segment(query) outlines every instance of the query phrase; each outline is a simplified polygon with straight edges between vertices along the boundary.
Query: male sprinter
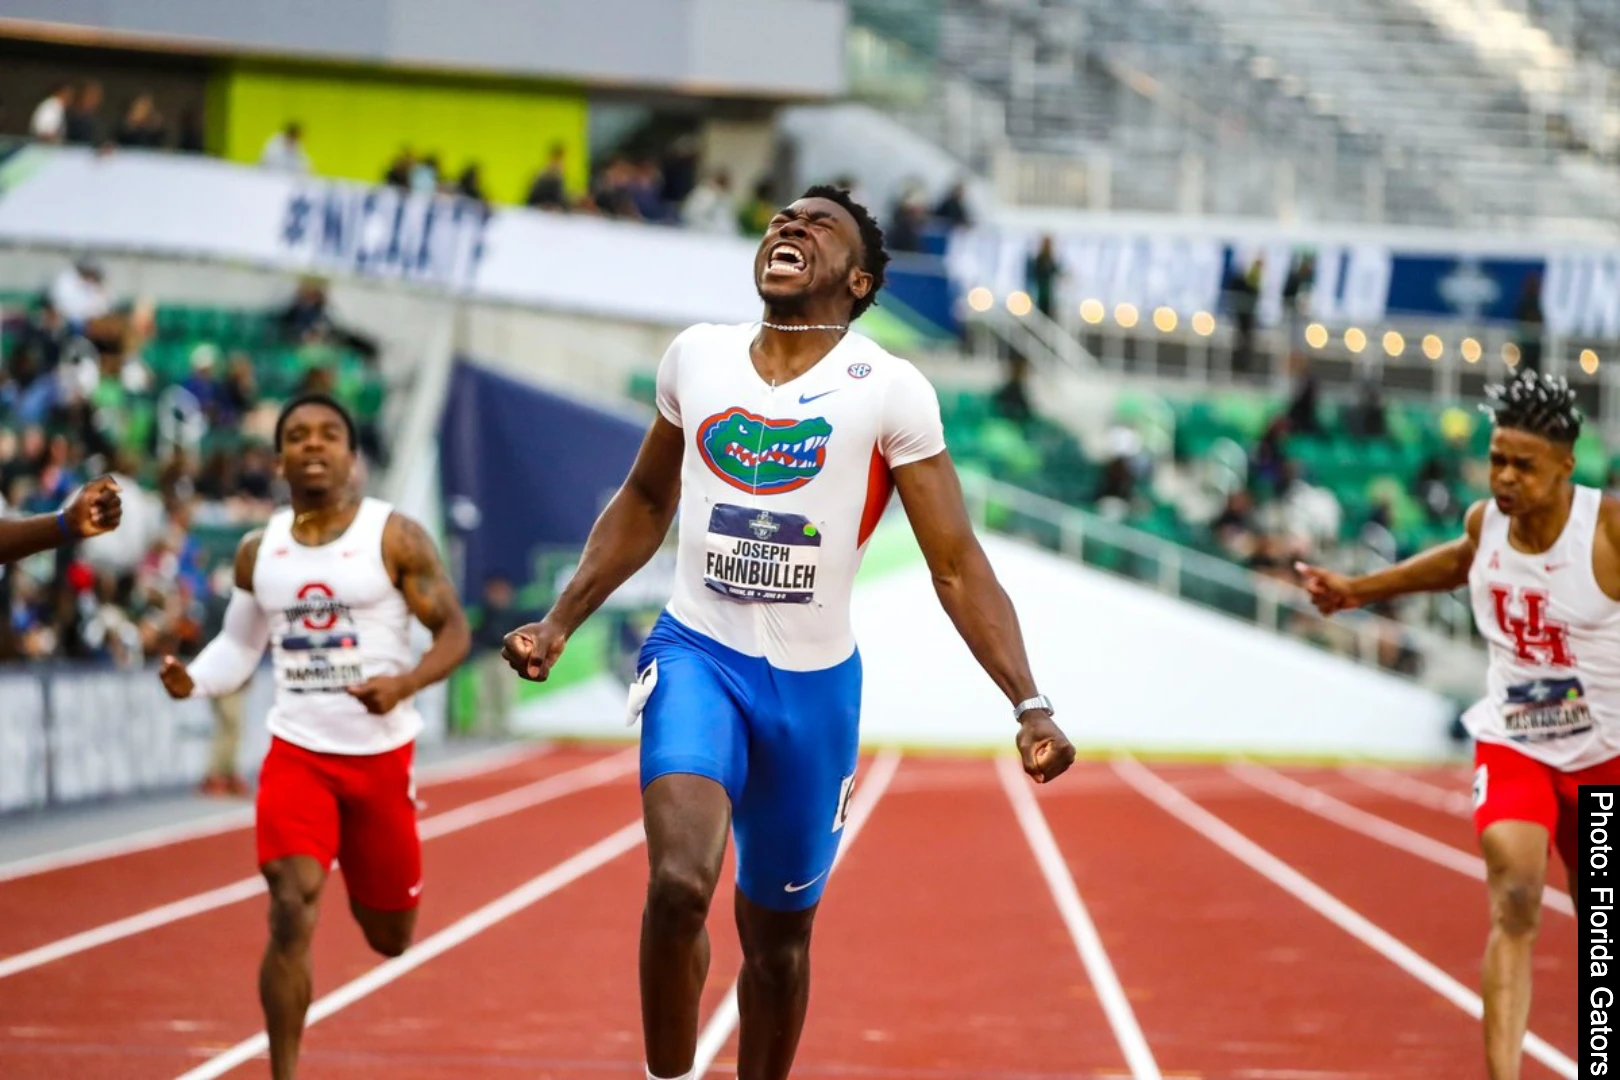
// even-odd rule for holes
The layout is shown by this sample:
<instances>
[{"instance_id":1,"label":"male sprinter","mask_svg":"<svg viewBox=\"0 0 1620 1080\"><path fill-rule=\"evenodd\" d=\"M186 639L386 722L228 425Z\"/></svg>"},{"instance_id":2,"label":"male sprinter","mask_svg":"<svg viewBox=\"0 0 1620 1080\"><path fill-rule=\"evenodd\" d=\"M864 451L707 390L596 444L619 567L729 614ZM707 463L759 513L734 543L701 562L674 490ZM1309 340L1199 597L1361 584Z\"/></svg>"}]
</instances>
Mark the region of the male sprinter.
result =
<instances>
[{"instance_id":1,"label":"male sprinter","mask_svg":"<svg viewBox=\"0 0 1620 1080\"><path fill-rule=\"evenodd\" d=\"M1473 814L1487 866L1491 919L1483 966L1484 1030L1488 1072L1492 1080L1517 1080L1531 997L1532 955L1551 843L1555 843L1573 880L1578 871L1577 797L1579 784L1620 784L1620 501L1571 481L1582 417L1565 380L1526 371L1507 384L1486 389L1495 429L1490 442L1490 499L1470 508L1464 536L1384 570L1355 579L1303 565L1299 569L1316 608L1327 614L1410 593L1470 587L1475 621L1490 650L1486 697L1464 715L1476 743Z\"/></svg>"},{"instance_id":2,"label":"male sprinter","mask_svg":"<svg viewBox=\"0 0 1620 1080\"><path fill-rule=\"evenodd\" d=\"M674 597L645 644L630 707L643 715L642 783L651 872L639 959L648 1077L683 1078L693 1070L700 994L710 958L705 923L731 825L738 849L737 920L745 959L740 984L740 1080L787 1078L808 1006L810 929L841 834L856 772L861 665L848 621L852 584L863 550L893 490L898 490L946 609L975 656L1013 703L1024 769L1039 783L1061 775L1075 755L1030 673L1014 610L975 539L944 442L936 396L917 369L849 330L880 290L888 257L872 216L840 189L816 187L773 219L757 254L754 273L766 316L761 324L692 327L677 337L658 368L656 416L626 481L592 530L577 573L546 618L507 635L506 656L523 678L543 680L580 624L657 550L682 503Z\"/></svg>"},{"instance_id":3,"label":"male sprinter","mask_svg":"<svg viewBox=\"0 0 1620 1080\"><path fill-rule=\"evenodd\" d=\"M67 543L113 531L120 523L122 508L119 485L111 476L103 476L92 480L76 493L67 504L53 514L41 514L19 519L0 519L0 567L43 551L59 547Z\"/></svg>"},{"instance_id":4,"label":"male sprinter","mask_svg":"<svg viewBox=\"0 0 1620 1080\"><path fill-rule=\"evenodd\" d=\"M244 538L236 554L236 586L220 633L188 667L166 657L160 677L173 698L231 693L248 681L268 643L274 661L275 699L267 723L273 740L261 770L257 800L257 854L270 897L270 935L258 978L274 1079L292 1080L312 989L310 947L323 886L334 859L340 860L354 916L373 949L389 958L404 952L412 937L422 882L412 771L413 743L423 725L412 695L449 675L469 650L467 622L427 532L383 502L359 496L351 482L357 442L354 421L337 401L314 394L293 399L280 413L275 431L278 466L290 488L292 506L274 513L266 528ZM415 665L408 637L411 614L432 632L433 644Z\"/></svg>"}]
</instances>

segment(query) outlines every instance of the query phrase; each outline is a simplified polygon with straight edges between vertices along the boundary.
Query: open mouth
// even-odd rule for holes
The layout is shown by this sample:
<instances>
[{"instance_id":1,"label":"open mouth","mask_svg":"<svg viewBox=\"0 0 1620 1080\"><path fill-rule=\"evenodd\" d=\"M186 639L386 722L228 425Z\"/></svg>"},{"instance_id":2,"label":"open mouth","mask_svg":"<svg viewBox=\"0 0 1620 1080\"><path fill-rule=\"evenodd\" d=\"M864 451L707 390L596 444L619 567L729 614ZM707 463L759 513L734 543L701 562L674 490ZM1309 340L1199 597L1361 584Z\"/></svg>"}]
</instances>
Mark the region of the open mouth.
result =
<instances>
[{"instance_id":1,"label":"open mouth","mask_svg":"<svg viewBox=\"0 0 1620 1080\"><path fill-rule=\"evenodd\" d=\"M767 258L766 273L795 274L804 274L807 269L807 258L801 249L789 243L779 243L770 250Z\"/></svg>"}]
</instances>

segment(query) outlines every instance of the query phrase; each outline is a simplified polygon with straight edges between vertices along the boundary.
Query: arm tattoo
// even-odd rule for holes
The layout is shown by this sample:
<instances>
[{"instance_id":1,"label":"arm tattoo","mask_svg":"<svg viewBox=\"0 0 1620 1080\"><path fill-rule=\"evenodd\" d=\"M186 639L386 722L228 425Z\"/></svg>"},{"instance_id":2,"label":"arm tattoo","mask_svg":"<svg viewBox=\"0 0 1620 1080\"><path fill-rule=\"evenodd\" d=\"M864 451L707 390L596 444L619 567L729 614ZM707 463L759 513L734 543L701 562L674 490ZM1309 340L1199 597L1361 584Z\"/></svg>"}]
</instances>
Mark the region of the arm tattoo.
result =
<instances>
[{"instance_id":1,"label":"arm tattoo","mask_svg":"<svg viewBox=\"0 0 1620 1080\"><path fill-rule=\"evenodd\" d=\"M437 632L461 611L455 590L444 569L432 540L420 524L407 518L398 517L396 565L400 576L400 588L412 613L430 631Z\"/></svg>"}]
</instances>

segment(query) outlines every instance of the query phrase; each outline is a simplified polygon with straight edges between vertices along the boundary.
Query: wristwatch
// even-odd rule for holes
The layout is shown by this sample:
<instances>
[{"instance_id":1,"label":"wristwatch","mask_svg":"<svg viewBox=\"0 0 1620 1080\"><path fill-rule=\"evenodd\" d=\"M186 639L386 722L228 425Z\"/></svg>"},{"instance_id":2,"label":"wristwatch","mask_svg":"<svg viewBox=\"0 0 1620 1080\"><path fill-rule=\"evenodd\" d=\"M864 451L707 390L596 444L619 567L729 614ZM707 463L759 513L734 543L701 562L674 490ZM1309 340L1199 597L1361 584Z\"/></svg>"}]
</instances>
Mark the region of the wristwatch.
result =
<instances>
[{"instance_id":1,"label":"wristwatch","mask_svg":"<svg viewBox=\"0 0 1620 1080\"><path fill-rule=\"evenodd\" d=\"M1049 698L1043 694L1039 694L1016 704L1014 710L1015 721L1021 721L1024 713L1035 710L1044 710L1055 715L1055 710Z\"/></svg>"}]
</instances>

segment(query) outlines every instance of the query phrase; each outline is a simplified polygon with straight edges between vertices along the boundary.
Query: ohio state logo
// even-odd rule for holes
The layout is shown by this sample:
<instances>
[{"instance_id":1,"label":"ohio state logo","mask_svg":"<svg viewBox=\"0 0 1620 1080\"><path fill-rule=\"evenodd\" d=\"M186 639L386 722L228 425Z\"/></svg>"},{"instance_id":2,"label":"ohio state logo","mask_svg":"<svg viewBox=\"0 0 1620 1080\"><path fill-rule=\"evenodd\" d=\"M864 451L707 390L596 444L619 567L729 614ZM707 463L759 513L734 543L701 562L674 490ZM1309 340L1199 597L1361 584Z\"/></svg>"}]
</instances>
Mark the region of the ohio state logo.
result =
<instances>
[{"instance_id":1,"label":"ohio state logo","mask_svg":"<svg viewBox=\"0 0 1620 1080\"><path fill-rule=\"evenodd\" d=\"M332 630L337 624L341 615L347 612L347 606L335 600L335 594L329 586L319 582L312 582L301 587L297 594L299 602L285 612L288 622L300 622L304 628L314 631Z\"/></svg>"},{"instance_id":2,"label":"ohio state logo","mask_svg":"<svg viewBox=\"0 0 1620 1080\"><path fill-rule=\"evenodd\" d=\"M1521 662L1559 668L1573 668L1576 662L1570 647L1568 627L1546 617L1550 598L1545 591L1526 588L1516 590L1512 587L1492 585L1491 590L1497 622L1502 631L1514 639L1516 656Z\"/></svg>"}]
</instances>

